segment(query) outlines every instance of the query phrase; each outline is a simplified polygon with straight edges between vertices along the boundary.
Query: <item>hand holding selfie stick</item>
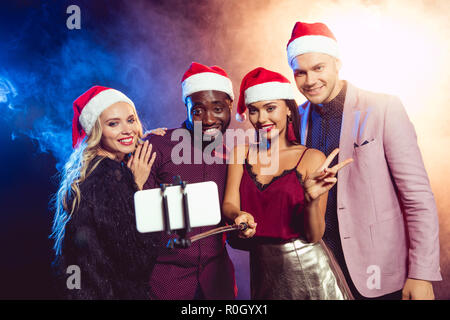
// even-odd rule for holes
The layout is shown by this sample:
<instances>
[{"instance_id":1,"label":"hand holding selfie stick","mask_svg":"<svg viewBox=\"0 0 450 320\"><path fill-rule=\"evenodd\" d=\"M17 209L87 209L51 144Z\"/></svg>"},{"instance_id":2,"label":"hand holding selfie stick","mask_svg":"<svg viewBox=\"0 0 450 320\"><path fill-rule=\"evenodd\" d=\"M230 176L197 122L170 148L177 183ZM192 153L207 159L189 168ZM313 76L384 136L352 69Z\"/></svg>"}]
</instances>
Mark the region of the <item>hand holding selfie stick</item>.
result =
<instances>
[{"instance_id":1,"label":"hand holding selfie stick","mask_svg":"<svg viewBox=\"0 0 450 320\"><path fill-rule=\"evenodd\" d=\"M239 231L245 231L248 227L249 226L245 223L240 223L239 225L235 224L221 227L210 230L206 232L195 235L189 238L191 243L196 241L207 237L213 235L226 232L238 230Z\"/></svg>"}]
</instances>

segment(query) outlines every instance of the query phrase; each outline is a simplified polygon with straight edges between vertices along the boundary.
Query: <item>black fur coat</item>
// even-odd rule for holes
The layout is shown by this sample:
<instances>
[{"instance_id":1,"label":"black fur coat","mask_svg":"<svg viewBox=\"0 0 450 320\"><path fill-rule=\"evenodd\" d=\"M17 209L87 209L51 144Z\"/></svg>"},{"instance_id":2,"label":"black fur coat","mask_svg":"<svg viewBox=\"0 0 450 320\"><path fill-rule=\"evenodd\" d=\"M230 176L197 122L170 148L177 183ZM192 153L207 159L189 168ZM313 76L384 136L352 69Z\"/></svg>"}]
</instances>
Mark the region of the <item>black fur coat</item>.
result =
<instances>
[{"instance_id":1,"label":"black fur coat","mask_svg":"<svg viewBox=\"0 0 450 320\"><path fill-rule=\"evenodd\" d=\"M133 197L137 189L132 173L126 166L108 158L104 158L84 182L80 184L81 198L80 205L66 225L65 234L62 247L62 253L56 263L59 276L59 286L63 293L64 298L73 299L147 299L150 275L156 259L159 234L140 234L136 228ZM67 280L73 273L66 270L71 265L79 266L81 289L67 289Z\"/></svg>"}]
</instances>

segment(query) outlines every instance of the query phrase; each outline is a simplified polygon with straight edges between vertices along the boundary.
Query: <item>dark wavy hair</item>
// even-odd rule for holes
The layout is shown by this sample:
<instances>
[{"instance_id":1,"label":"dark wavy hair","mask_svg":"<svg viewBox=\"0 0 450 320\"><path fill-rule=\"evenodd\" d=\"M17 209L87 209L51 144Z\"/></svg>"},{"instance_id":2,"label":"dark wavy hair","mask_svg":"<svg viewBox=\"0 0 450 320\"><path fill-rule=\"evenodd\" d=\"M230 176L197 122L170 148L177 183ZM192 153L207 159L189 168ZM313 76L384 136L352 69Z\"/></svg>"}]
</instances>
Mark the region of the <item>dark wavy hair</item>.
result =
<instances>
[{"instance_id":1,"label":"dark wavy hair","mask_svg":"<svg viewBox=\"0 0 450 320\"><path fill-rule=\"evenodd\" d=\"M298 106L295 100L291 99L286 99L284 100L291 113L291 117L295 135L296 139L296 141L291 143L297 144L301 144L300 129L300 116L298 110Z\"/></svg>"}]
</instances>

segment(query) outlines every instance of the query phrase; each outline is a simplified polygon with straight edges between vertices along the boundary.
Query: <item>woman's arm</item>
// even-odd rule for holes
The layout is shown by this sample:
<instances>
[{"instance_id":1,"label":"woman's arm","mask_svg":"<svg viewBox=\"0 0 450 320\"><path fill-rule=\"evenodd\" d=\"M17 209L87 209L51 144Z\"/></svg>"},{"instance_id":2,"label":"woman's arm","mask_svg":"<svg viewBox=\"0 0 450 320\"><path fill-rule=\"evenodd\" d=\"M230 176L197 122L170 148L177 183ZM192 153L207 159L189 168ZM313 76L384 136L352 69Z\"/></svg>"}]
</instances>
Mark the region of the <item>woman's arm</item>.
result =
<instances>
[{"instance_id":1,"label":"woman's arm","mask_svg":"<svg viewBox=\"0 0 450 320\"><path fill-rule=\"evenodd\" d=\"M336 173L342 168L353 161L353 159L348 159L328 169L328 167L340 150L336 149L326 158L321 151L313 149L308 152L305 162L307 169L306 176L304 181L305 193L305 202L304 221L306 237L308 241L313 243L317 242L322 238L325 231L325 214L327 202L328 192L337 182Z\"/></svg>"},{"instance_id":2,"label":"woman's arm","mask_svg":"<svg viewBox=\"0 0 450 320\"><path fill-rule=\"evenodd\" d=\"M246 145L238 146L233 149L233 156L232 161L228 165L227 181L226 186L224 200L222 206L222 212L227 219L237 224L244 223L248 224L248 229L240 233L240 237L246 237L244 238L252 237L256 231L256 224L252 215L246 212L240 210L240 199L239 188L243 173L243 164L246 152Z\"/></svg>"},{"instance_id":3,"label":"woman's arm","mask_svg":"<svg viewBox=\"0 0 450 320\"><path fill-rule=\"evenodd\" d=\"M64 244L62 253L64 262L60 281L63 289L64 298L72 300L109 299L114 299L114 286L112 280L109 276L114 273L114 268L105 252L97 233L93 226L92 219L95 213L94 206L86 202L84 198L78 209L74 213L71 219L66 226ZM76 267L77 274L69 272L69 267L73 268Z\"/></svg>"},{"instance_id":4,"label":"woman's arm","mask_svg":"<svg viewBox=\"0 0 450 320\"><path fill-rule=\"evenodd\" d=\"M306 239L309 242L313 243L317 242L322 238L325 231L325 214L328 195L328 191L313 199L305 187L305 198L304 221L304 227ZM309 149L304 160L306 167L305 183L308 180L310 175L317 171L326 159L325 155L321 151L313 149Z\"/></svg>"},{"instance_id":5,"label":"woman's arm","mask_svg":"<svg viewBox=\"0 0 450 320\"><path fill-rule=\"evenodd\" d=\"M104 160L105 162L98 166L90 177L80 186L81 200L79 207L74 213L66 228L65 245L63 253L65 263L78 266L81 274L81 289L66 290L67 297L73 299L106 299L127 298L142 299L147 298L147 282L156 259L157 253L155 245L159 243L157 234L142 234L137 231L136 227L133 198L134 192L134 175L126 168L121 168L119 163Z\"/></svg>"}]
</instances>

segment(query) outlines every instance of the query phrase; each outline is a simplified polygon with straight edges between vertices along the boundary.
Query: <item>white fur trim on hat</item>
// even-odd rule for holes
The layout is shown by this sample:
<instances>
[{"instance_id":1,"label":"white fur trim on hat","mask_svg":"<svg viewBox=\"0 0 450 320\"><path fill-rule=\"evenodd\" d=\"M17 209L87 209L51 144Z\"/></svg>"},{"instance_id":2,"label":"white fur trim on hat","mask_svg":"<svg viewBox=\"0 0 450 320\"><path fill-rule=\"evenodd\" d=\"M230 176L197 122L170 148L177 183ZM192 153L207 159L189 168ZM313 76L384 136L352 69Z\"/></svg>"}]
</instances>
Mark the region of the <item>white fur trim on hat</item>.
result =
<instances>
[{"instance_id":1,"label":"white fur trim on hat","mask_svg":"<svg viewBox=\"0 0 450 320\"><path fill-rule=\"evenodd\" d=\"M272 82L268 82L256 85L255 85L246 89L244 93L245 103L247 105L255 102L267 100L291 99L295 99L295 94L291 84L290 83Z\"/></svg>"},{"instance_id":2,"label":"white fur trim on hat","mask_svg":"<svg viewBox=\"0 0 450 320\"><path fill-rule=\"evenodd\" d=\"M305 53L312 52L318 52L323 53L339 58L339 54L337 42L333 39L329 37L325 36L317 35L313 35L309 36L303 36L296 39L292 41L289 45L287 49L287 53L289 65L292 66L292 60L297 56Z\"/></svg>"},{"instance_id":3,"label":"white fur trim on hat","mask_svg":"<svg viewBox=\"0 0 450 320\"><path fill-rule=\"evenodd\" d=\"M133 102L126 95L119 91L114 89L109 89L102 91L95 96L86 104L81 113L79 119L80 123L87 135L91 133L93 127L97 119L104 110L113 104L120 102L126 102L135 107Z\"/></svg>"},{"instance_id":4,"label":"white fur trim on hat","mask_svg":"<svg viewBox=\"0 0 450 320\"><path fill-rule=\"evenodd\" d=\"M215 73L209 72L203 72L191 76L185 79L182 83L182 88L183 102L185 102L186 97L196 92L210 90L214 90L221 91L226 93L234 100L233 90L231 80L224 76Z\"/></svg>"}]
</instances>

